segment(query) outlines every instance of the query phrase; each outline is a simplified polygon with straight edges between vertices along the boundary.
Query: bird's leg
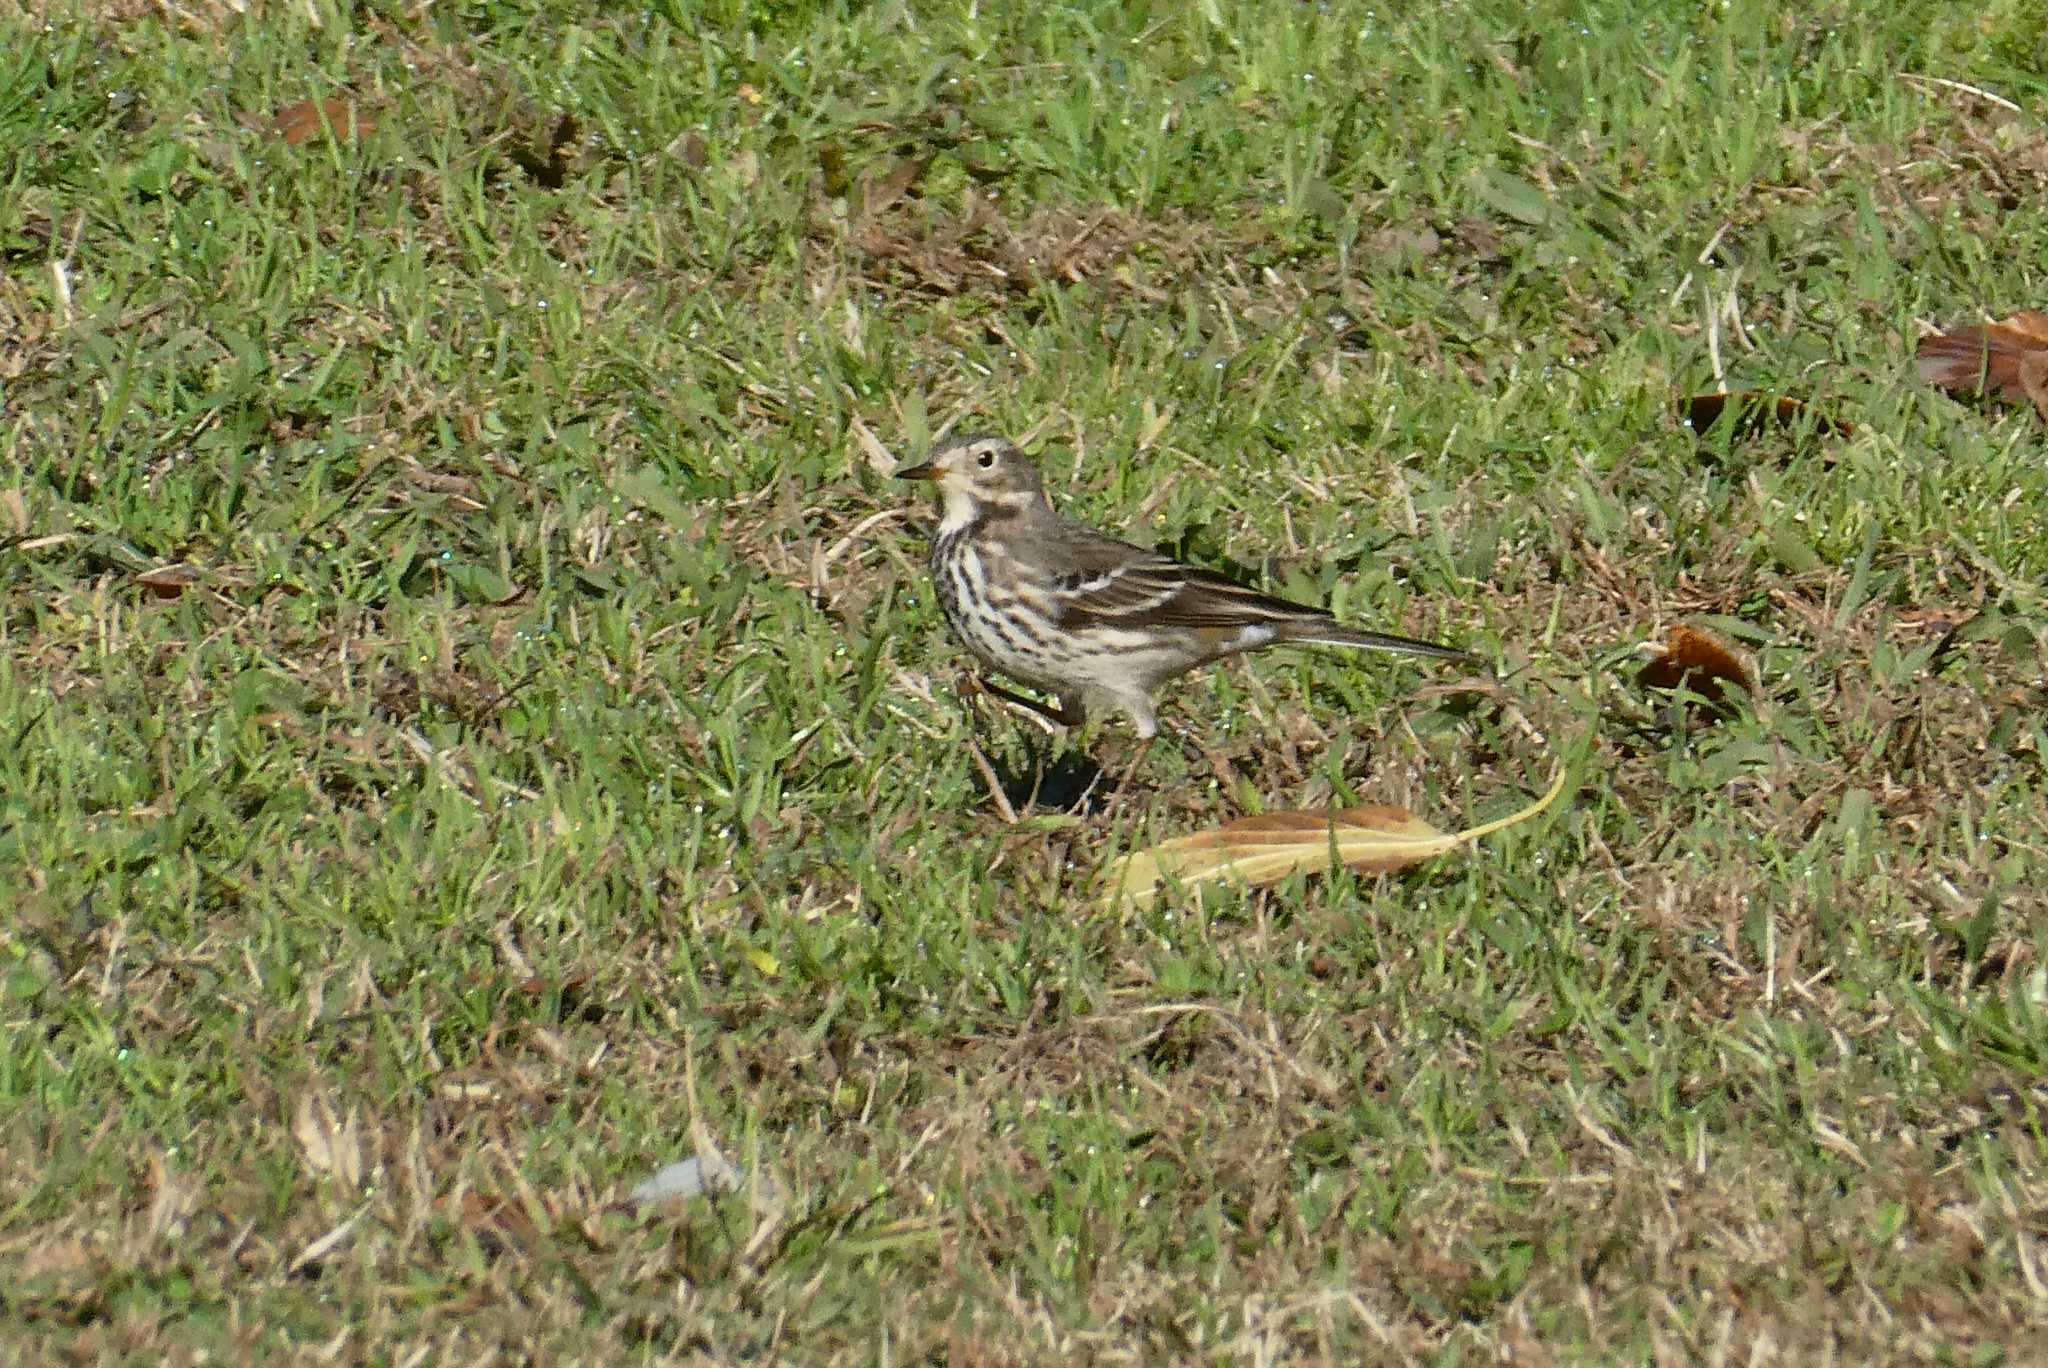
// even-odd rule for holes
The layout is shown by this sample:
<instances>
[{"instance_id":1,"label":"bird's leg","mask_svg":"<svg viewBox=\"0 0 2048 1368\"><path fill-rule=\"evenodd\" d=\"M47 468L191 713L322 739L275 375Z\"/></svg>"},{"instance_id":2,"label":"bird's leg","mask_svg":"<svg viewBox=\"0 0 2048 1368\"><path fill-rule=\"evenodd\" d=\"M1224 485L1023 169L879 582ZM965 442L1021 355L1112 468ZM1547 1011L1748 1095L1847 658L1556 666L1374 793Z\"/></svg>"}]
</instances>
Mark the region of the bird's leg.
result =
<instances>
[{"instance_id":1,"label":"bird's leg","mask_svg":"<svg viewBox=\"0 0 2048 1368\"><path fill-rule=\"evenodd\" d=\"M1084 720L1082 714L1062 699L1062 705L1056 707L1014 692L981 677L963 675L960 690L964 694L986 694L1004 702L1023 707L1051 722L1064 727L1078 726Z\"/></svg>"},{"instance_id":2,"label":"bird's leg","mask_svg":"<svg viewBox=\"0 0 2048 1368\"><path fill-rule=\"evenodd\" d=\"M1145 737L1139 740L1133 750L1132 756L1119 781L1114 792L1117 796L1127 796L1140 765L1148 754L1156 739L1156 735Z\"/></svg>"}]
</instances>

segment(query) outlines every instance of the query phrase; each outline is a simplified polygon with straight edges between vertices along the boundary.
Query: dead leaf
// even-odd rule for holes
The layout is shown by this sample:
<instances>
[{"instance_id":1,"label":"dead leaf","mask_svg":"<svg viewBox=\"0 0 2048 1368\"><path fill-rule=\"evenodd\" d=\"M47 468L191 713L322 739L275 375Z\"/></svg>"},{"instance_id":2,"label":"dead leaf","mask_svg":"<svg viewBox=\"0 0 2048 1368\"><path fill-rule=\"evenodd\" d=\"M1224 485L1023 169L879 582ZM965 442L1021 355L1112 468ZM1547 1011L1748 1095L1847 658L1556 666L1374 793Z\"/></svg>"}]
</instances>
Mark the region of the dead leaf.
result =
<instances>
[{"instance_id":1,"label":"dead leaf","mask_svg":"<svg viewBox=\"0 0 2048 1368\"><path fill-rule=\"evenodd\" d=\"M1702 393L1682 400L1678 405L1684 421L1698 436L1703 436L1733 408L1732 435L1738 439L1753 437L1771 427L1793 428L1811 412L1814 431L1821 435L1846 438L1855 435L1853 425L1812 409L1805 402L1786 396L1776 396L1757 391Z\"/></svg>"},{"instance_id":2,"label":"dead leaf","mask_svg":"<svg viewBox=\"0 0 2048 1368\"><path fill-rule=\"evenodd\" d=\"M29 526L29 517L25 500L19 489L10 488L0 492L0 511L4 511L15 532L19 534L25 534Z\"/></svg>"},{"instance_id":3,"label":"dead leaf","mask_svg":"<svg viewBox=\"0 0 2048 1368\"><path fill-rule=\"evenodd\" d=\"M670 142L664 149L666 155L681 162L692 170L702 170L709 163L709 150L705 139L696 131L686 131Z\"/></svg>"},{"instance_id":4,"label":"dead leaf","mask_svg":"<svg viewBox=\"0 0 2048 1368\"><path fill-rule=\"evenodd\" d=\"M517 166L543 188L560 190L573 171L573 151L577 136L577 127L573 116L564 111L554 123L545 139L536 140L534 146L529 147L514 143L508 150L508 155Z\"/></svg>"},{"instance_id":5,"label":"dead leaf","mask_svg":"<svg viewBox=\"0 0 2048 1368\"><path fill-rule=\"evenodd\" d=\"M917 181L930 163L930 158L908 158L900 160L881 180L872 182L864 175L862 179L861 200L861 215L871 219L881 214L901 199Z\"/></svg>"},{"instance_id":6,"label":"dead leaf","mask_svg":"<svg viewBox=\"0 0 2048 1368\"><path fill-rule=\"evenodd\" d=\"M1955 393L1991 392L2006 398L2029 400L2044 419L2048 419L2048 314L2025 309L2002 321L1921 338L1916 353L1916 368L1924 381Z\"/></svg>"},{"instance_id":7,"label":"dead leaf","mask_svg":"<svg viewBox=\"0 0 2048 1368\"><path fill-rule=\"evenodd\" d=\"M1745 691L1753 691L1754 685L1749 672L1730 647L1705 630L1682 625L1672 628L1660 653L1645 664L1637 679L1643 687L1665 690L1685 688L1715 707L1725 707L1723 683L1731 683Z\"/></svg>"},{"instance_id":8,"label":"dead leaf","mask_svg":"<svg viewBox=\"0 0 2048 1368\"><path fill-rule=\"evenodd\" d=\"M347 140L355 140L368 136L378 126L375 117L343 100L332 98L323 101L303 100L278 110L273 121L273 129L289 145L298 146L314 140L331 128L338 137Z\"/></svg>"},{"instance_id":9,"label":"dead leaf","mask_svg":"<svg viewBox=\"0 0 2048 1368\"><path fill-rule=\"evenodd\" d=\"M1426 225L1419 228L1392 226L1382 229L1371 236L1365 243L1366 254L1377 261L1433 257L1441 249L1442 239L1434 229Z\"/></svg>"},{"instance_id":10,"label":"dead leaf","mask_svg":"<svg viewBox=\"0 0 2048 1368\"><path fill-rule=\"evenodd\" d=\"M155 597L161 599L175 599L188 587L200 581L196 570L182 564L174 564L143 571L135 576L135 582L145 588Z\"/></svg>"},{"instance_id":11,"label":"dead leaf","mask_svg":"<svg viewBox=\"0 0 2048 1368\"><path fill-rule=\"evenodd\" d=\"M580 971L555 980L539 975L530 975L522 979L517 986L519 991L529 997L541 997L554 988L565 999L579 993L591 983L592 975L586 971Z\"/></svg>"},{"instance_id":12,"label":"dead leaf","mask_svg":"<svg viewBox=\"0 0 2048 1368\"><path fill-rule=\"evenodd\" d=\"M1462 832L1446 833L1402 808L1376 804L1334 811L1327 809L1283 811L1240 819L1218 828L1175 838L1119 859L1105 872L1103 905L1113 909L1124 904L1148 905L1170 881L1186 887L1223 880L1254 887L1275 883L1293 874L1327 872L1333 861L1363 872L1392 872L1449 851L1541 813L1562 791L1567 773L1561 768L1549 790L1531 805L1507 817Z\"/></svg>"}]
</instances>

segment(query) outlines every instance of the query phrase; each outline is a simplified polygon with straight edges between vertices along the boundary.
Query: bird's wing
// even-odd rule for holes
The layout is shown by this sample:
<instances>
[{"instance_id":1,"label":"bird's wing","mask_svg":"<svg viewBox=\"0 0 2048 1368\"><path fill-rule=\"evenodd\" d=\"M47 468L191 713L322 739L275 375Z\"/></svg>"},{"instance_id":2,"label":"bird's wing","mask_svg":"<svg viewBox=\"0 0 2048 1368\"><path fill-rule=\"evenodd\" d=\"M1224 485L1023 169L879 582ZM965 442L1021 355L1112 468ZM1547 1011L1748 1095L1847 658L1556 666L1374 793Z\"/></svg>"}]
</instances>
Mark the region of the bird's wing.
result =
<instances>
[{"instance_id":1,"label":"bird's wing","mask_svg":"<svg viewBox=\"0 0 2048 1368\"><path fill-rule=\"evenodd\" d=\"M1328 620L1322 611L1286 601L1239 584L1224 576L1083 528L1071 528L1061 540L1059 568L1050 582L1062 626L1073 628L1101 625L1135 628L1230 629L1266 622L1303 624Z\"/></svg>"}]
</instances>

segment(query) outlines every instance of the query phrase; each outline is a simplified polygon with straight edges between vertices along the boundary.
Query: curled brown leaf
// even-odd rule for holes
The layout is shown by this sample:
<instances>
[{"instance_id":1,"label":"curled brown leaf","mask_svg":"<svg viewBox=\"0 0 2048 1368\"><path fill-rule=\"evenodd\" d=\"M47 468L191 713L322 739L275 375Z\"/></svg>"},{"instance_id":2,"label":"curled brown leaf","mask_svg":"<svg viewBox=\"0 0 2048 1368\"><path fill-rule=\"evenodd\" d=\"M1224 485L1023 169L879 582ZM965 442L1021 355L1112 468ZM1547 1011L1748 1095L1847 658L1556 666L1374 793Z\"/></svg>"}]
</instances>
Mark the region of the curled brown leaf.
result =
<instances>
[{"instance_id":1,"label":"curled brown leaf","mask_svg":"<svg viewBox=\"0 0 2048 1368\"><path fill-rule=\"evenodd\" d=\"M1824 436L1845 437L1854 436L1854 426L1815 409L1797 399L1754 391L1704 393L1683 399L1678 406L1685 423L1700 437L1727 416L1736 439L1752 437L1771 427L1793 428L1810 414L1814 431Z\"/></svg>"},{"instance_id":2,"label":"curled brown leaf","mask_svg":"<svg viewBox=\"0 0 2048 1368\"><path fill-rule=\"evenodd\" d=\"M1672 628L1660 652L1645 664L1637 677L1643 687L1665 690L1686 689L1715 706L1725 705L1724 685L1731 684L1748 693L1755 688L1748 669L1730 647L1706 630L1682 625Z\"/></svg>"},{"instance_id":3,"label":"curled brown leaf","mask_svg":"<svg viewBox=\"0 0 2048 1368\"><path fill-rule=\"evenodd\" d=\"M884 175L877 179L862 178L861 213L864 218L873 219L882 214L905 196L923 174L930 162L930 158L907 158L899 161Z\"/></svg>"},{"instance_id":4,"label":"curled brown leaf","mask_svg":"<svg viewBox=\"0 0 2048 1368\"><path fill-rule=\"evenodd\" d=\"M198 582L200 576L191 568L181 564L173 564L144 571L135 576L135 582L149 591L152 596L162 599L171 599L180 596L186 588Z\"/></svg>"},{"instance_id":5,"label":"curled brown leaf","mask_svg":"<svg viewBox=\"0 0 2048 1368\"><path fill-rule=\"evenodd\" d=\"M1994 393L2006 398L2029 400L2044 419L2048 419L2048 314L2025 309L2004 320L1980 326L1967 327L1922 338L1916 351L1916 368L1923 380L1954 393Z\"/></svg>"}]
</instances>

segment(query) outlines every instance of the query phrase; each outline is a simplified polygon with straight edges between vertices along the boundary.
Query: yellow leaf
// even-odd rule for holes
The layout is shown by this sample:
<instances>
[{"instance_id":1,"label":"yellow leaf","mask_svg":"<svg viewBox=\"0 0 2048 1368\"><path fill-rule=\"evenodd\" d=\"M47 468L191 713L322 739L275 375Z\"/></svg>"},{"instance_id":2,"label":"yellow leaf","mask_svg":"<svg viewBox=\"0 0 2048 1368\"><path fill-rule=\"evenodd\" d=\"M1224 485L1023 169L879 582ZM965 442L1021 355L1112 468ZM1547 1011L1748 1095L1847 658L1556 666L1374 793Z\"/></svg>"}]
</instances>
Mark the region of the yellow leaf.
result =
<instances>
[{"instance_id":1,"label":"yellow leaf","mask_svg":"<svg viewBox=\"0 0 2048 1368\"><path fill-rule=\"evenodd\" d=\"M1390 872L1451 850L1541 813L1560 795L1567 775L1561 767L1550 789L1530 806L1504 818L1459 833L1446 833L1404 809L1378 804L1340 810L1284 811L1240 819L1211 830L1178 837L1119 859L1105 872L1103 903L1109 909L1150 903L1170 881L1186 888L1222 879L1253 887L1275 883L1297 872L1321 873L1338 863L1365 872Z\"/></svg>"},{"instance_id":2,"label":"yellow leaf","mask_svg":"<svg viewBox=\"0 0 2048 1368\"><path fill-rule=\"evenodd\" d=\"M781 971L778 958L767 950L755 947L747 947L744 953L748 959L759 972L768 978L778 978Z\"/></svg>"}]
</instances>

